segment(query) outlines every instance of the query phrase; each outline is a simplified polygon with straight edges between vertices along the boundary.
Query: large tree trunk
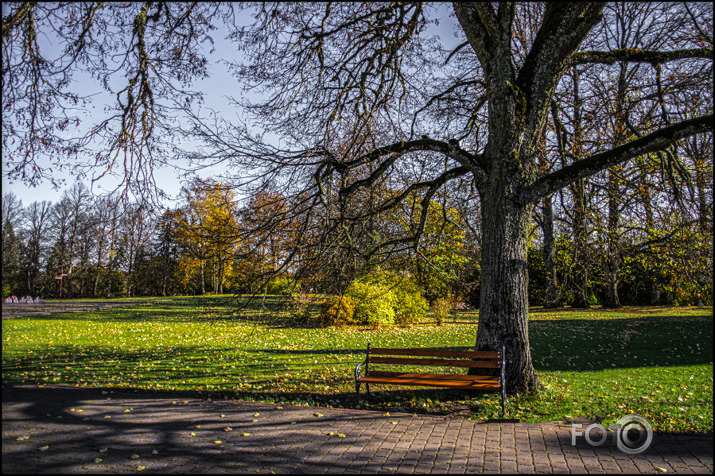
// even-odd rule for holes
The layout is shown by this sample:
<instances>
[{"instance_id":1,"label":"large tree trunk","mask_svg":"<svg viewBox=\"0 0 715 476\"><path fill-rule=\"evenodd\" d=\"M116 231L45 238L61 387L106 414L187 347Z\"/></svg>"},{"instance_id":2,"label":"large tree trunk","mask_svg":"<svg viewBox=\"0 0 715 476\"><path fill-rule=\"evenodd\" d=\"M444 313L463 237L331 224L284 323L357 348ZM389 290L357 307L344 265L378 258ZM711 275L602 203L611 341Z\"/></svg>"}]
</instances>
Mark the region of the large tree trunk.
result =
<instances>
[{"instance_id":1,"label":"large tree trunk","mask_svg":"<svg viewBox=\"0 0 715 476\"><path fill-rule=\"evenodd\" d=\"M488 197L485 193L482 198L484 211L482 220L483 236L482 268L479 321L476 342L476 350L500 350L502 346L506 346L506 380L509 391L528 391L540 386L531 361L528 332L528 291L527 246L528 227L530 222L533 206L515 206L510 199L500 196Z\"/></svg>"}]
</instances>

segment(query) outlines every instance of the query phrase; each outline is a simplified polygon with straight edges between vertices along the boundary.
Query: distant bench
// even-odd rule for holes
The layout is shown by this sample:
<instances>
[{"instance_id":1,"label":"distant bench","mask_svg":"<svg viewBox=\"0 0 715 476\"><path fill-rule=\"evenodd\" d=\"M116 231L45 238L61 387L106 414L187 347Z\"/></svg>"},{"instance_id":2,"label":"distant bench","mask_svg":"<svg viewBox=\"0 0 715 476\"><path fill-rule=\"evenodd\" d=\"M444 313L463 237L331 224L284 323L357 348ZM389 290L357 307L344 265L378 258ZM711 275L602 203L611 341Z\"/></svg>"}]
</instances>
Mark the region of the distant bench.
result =
<instances>
[{"instance_id":1,"label":"distant bench","mask_svg":"<svg viewBox=\"0 0 715 476\"><path fill-rule=\"evenodd\" d=\"M501 352L477 351L458 351L396 348L372 348L368 343L365 360L356 366L355 372L356 391L359 395L360 383L365 383L369 395L369 383L381 384L408 385L457 388L467 390L500 391L502 400L502 413L504 413L506 397L505 386L505 370L504 347ZM500 376L471 375L461 374L444 374L378 371L371 368L371 364L453 367L500 369ZM364 365L365 375L361 374L360 367Z\"/></svg>"}]
</instances>

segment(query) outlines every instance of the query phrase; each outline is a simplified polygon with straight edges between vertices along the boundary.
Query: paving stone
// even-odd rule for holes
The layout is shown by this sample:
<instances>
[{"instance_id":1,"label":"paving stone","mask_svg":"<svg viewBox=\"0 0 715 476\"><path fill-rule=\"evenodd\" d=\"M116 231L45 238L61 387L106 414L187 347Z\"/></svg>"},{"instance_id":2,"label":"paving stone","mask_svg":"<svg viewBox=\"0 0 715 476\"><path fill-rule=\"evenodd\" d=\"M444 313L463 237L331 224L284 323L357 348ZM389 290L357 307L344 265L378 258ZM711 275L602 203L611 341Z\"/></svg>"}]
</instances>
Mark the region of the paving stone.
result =
<instances>
[{"instance_id":1,"label":"paving stone","mask_svg":"<svg viewBox=\"0 0 715 476\"><path fill-rule=\"evenodd\" d=\"M315 408L284 405L281 411L273 404L180 397L175 395L113 390L110 400L97 389L3 382L2 425L3 444L2 473L136 473L140 465L147 474L187 473L234 474L259 473L339 474L484 473L653 473L659 467L676 474L712 474L713 435L684 435L659 434L645 454L632 456L620 452L611 440L595 449L582 440L572 447L569 428L554 422L535 424L467 421L463 419L395 413L386 419L380 412L322 408L323 420L315 420ZM261 413L260 422L252 422L255 413ZM71 408L84 410L80 418ZM233 426L234 432L222 431L227 426Z\"/></svg>"}]
</instances>

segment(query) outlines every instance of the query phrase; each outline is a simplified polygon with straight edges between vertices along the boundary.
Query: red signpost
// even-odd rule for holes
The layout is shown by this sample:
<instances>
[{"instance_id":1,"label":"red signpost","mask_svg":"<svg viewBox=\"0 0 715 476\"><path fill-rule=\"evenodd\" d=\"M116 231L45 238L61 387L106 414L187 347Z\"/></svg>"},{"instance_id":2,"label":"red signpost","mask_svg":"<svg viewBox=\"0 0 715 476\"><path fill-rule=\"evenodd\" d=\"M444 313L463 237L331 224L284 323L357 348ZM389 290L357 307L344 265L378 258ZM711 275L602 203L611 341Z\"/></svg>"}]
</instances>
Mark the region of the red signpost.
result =
<instances>
[{"instance_id":1,"label":"red signpost","mask_svg":"<svg viewBox=\"0 0 715 476\"><path fill-rule=\"evenodd\" d=\"M59 279L60 281L60 287L59 296L61 299L62 289L62 283L63 277L67 276L67 274L65 273L63 273L63 269L61 269L60 274L59 276L54 278L55 279Z\"/></svg>"}]
</instances>

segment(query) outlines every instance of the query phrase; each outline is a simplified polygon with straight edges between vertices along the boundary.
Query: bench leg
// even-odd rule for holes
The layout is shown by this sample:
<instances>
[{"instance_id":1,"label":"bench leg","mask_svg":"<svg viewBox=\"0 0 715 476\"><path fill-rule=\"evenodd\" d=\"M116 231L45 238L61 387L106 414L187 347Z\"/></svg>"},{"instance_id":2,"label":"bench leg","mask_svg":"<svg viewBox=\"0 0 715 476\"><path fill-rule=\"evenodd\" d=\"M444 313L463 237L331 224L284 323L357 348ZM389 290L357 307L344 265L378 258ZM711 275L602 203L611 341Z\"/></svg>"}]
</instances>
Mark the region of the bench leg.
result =
<instances>
[{"instance_id":1,"label":"bench leg","mask_svg":"<svg viewBox=\"0 0 715 476\"><path fill-rule=\"evenodd\" d=\"M366 388L368 396L370 394L369 383L366 383Z\"/></svg>"},{"instance_id":2,"label":"bench leg","mask_svg":"<svg viewBox=\"0 0 715 476\"><path fill-rule=\"evenodd\" d=\"M359 396L360 383L361 382L356 381L356 392Z\"/></svg>"}]
</instances>

